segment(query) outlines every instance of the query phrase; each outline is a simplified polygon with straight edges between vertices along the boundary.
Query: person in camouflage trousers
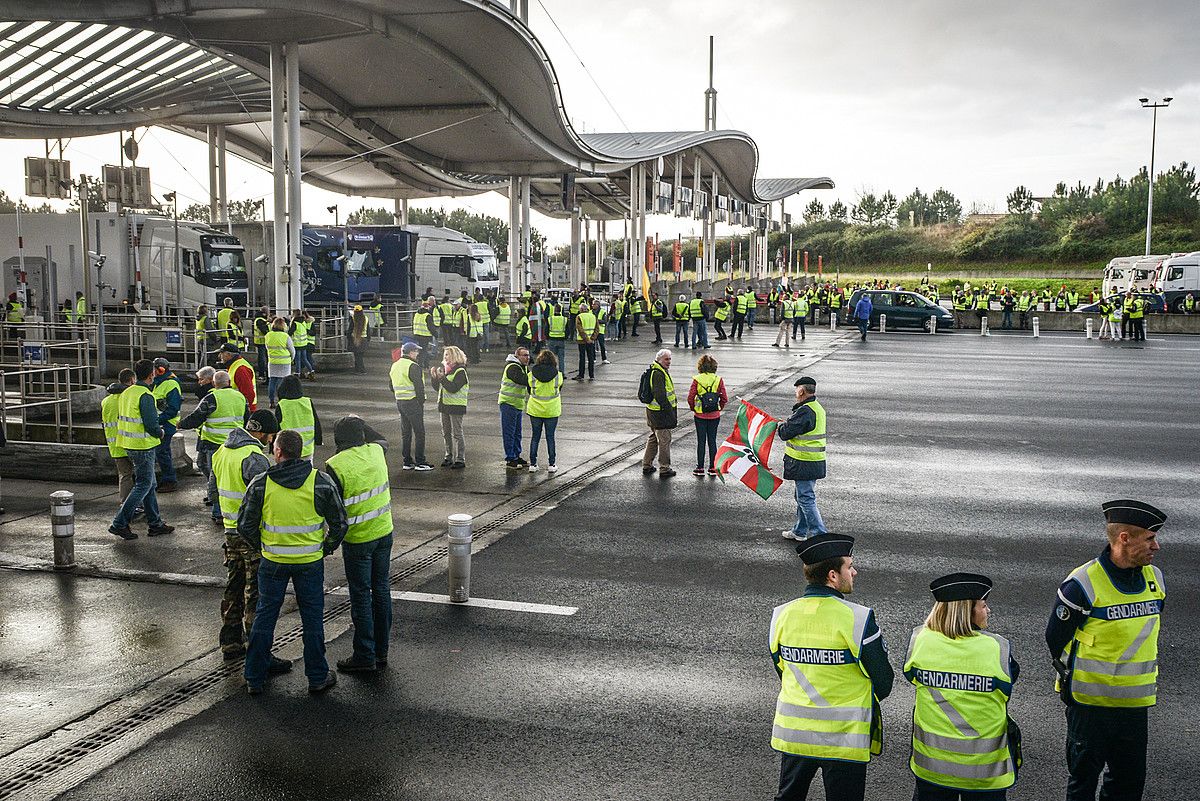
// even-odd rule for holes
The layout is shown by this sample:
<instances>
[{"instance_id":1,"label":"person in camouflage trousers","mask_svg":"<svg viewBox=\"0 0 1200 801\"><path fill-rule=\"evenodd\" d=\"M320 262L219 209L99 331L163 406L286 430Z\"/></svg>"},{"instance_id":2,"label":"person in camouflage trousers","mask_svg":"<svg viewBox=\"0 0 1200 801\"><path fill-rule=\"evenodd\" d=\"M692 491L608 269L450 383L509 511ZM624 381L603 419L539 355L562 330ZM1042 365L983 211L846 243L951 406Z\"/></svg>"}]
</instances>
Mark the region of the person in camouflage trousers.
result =
<instances>
[{"instance_id":1,"label":"person in camouflage trousers","mask_svg":"<svg viewBox=\"0 0 1200 801\"><path fill-rule=\"evenodd\" d=\"M265 472L271 466L266 453L280 428L274 413L268 410L258 410L251 414L244 427L235 428L228 436L225 443L213 453L208 496L218 498L225 535L223 548L227 579L221 603L222 624L219 637L220 646L225 660L234 660L245 655L247 638L251 629L258 600L257 574L261 555L238 535L236 527L238 514L247 486L254 477ZM292 662L272 656L269 671L279 673L290 669Z\"/></svg>"}]
</instances>

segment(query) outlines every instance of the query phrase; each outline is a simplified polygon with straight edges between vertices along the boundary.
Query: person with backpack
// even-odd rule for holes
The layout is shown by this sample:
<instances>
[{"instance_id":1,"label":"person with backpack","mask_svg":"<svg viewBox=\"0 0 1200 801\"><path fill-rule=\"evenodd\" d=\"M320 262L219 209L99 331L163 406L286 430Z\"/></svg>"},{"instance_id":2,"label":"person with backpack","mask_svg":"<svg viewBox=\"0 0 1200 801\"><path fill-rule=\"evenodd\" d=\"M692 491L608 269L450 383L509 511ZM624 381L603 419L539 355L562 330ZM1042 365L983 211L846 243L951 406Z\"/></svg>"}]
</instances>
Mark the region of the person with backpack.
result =
<instances>
[{"instance_id":1,"label":"person with backpack","mask_svg":"<svg viewBox=\"0 0 1200 801\"><path fill-rule=\"evenodd\" d=\"M562 411L561 390L564 380L556 355L553 350L543 350L538 355L528 374L529 393L526 405L526 412L530 419L531 430L528 471L532 473L538 471L537 458L539 443L544 430L548 454L548 472L553 473L557 470L556 459L555 430Z\"/></svg>"},{"instance_id":2,"label":"person with backpack","mask_svg":"<svg viewBox=\"0 0 1200 801\"><path fill-rule=\"evenodd\" d=\"M646 406L647 424L650 430L645 451L642 458L642 473L648 475L660 468L660 478L665 479L677 475L671 467L670 445L673 431L677 424L676 394L669 370L673 355L669 349L659 349L654 360L642 375L639 383L638 400ZM659 468L653 465L657 453Z\"/></svg>"},{"instance_id":3,"label":"person with backpack","mask_svg":"<svg viewBox=\"0 0 1200 801\"><path fill-rule=\"evenodd\" d=\"M723 380L717 373L717 361L712 356L705 354L697 361L697 373L693 378L688 396L688 403L693 412L697 439L697 461L693 475L700 478L705 475L705 456L707 448L707 474L715 477L718 473L715 465L716 437L722 411L729 400Z\"/></svg>"}]
</instances>

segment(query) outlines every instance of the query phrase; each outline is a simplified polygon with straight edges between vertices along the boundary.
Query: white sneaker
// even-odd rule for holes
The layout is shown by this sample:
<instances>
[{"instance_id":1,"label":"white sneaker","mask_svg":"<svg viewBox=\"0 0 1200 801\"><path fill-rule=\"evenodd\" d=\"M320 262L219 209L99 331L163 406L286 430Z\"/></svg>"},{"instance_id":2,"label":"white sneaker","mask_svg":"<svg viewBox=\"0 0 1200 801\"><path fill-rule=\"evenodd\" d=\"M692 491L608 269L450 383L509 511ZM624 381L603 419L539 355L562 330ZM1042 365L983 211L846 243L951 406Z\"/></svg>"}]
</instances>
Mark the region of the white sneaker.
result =
<instances>
[{"instance_id":1,"label":"white sneaker","mask_svg":"<svg viewBox=\"0 0 1200 801\"><path fill-rule=\"evenodd\" d=\"M531 463L528 468L528 472L533 473L537 472L539 467L535 464Z\"/></svg>"},{"instance_id":2,"label":"white sneaker","mask_svg":"<svg viewBox=\"0 0 1200 801\"><path fill-rule=\"evenodd\" d=\"M807 536L803 536L795 534L791 529L787 529L782 532L782 536L786 539L802 542L807 540Z\"/></svg>"},{"instance_id":3,"label":"white sneaker","mask_svg":"<svg viewBox=\"0 0 1200 801\"><path fill-rule=\"evenodd\" d=\"M609 360L605 359L604 358L601 362L601 364L607 365L611 363Z\"/></svg>"},{"instance_id":4,"label":"white sneaker","mask_svg":"<svg viewBox=\"0 0 1200 801\"><path fill-rule=\"evenodd\" d=\"M548 465L547 470L550 473L554 473L558 470L555 464L552 464Z\"/></svg>"}]
</instances>

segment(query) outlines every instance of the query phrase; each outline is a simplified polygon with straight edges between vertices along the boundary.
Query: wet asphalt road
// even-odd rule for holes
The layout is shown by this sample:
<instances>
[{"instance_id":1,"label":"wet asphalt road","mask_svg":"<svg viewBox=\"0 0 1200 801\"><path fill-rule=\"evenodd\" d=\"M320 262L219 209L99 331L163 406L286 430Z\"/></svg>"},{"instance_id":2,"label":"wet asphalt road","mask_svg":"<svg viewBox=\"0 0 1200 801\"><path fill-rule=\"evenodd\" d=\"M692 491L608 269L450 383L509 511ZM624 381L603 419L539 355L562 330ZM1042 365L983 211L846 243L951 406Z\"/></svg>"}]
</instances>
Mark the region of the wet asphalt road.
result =
<instances>
[{"instance_id":1,"label":"wet asphalt road","mask_svg":"<svg viewBox=\"0 0 1200 801\"><path fill-rule=\"evenodd\" d=\"M682 474L670 482L644 478L634 465L605 478L475 556L474 596L580 607L573 617L400 602L389 671L365 678L344 677L329 696L309 698L299 672L275 681L263 698L234 697L191 719L64 796L69 799L671 799L771 798L779 764L767 741L777 684L766 646L770 609L802 591L798 559L778 534L793 514L786 486L767 503L740 487ZM857 600L875 607L898 670L907 634L928 612L928 580L955 569L993 575L993 629L1011 638L1023 669L1010 710L1025 731L1027 764L1012 798L1053 799L1063 795L1062 708L1052 689L1042 634L1057 582L1103 547L1099 502L1127 494L1157 503L1170 515L1158 561L1168 583L1159 708L1153 710L1149 799L1189 799L1200 773L1193 760L1199 737L1192 699L1200 693L1196 618L1198 549L1195 388L1200 380L1200 343L1186 339L1152 342L1147 349L1101 346L1080 339L896 335L848 344L811 369L830 417L830 475L817 492L830 527L859 537ZM910 798L912 782L906 767L911 690L900 682L884 706L888 747L869 769L868 799ZM782 416L791 406L786 383L755 401ZM349 653L348 634L329 645L331 660ZM675 460L683 468L694 439L679 440ZM444 593L444 577L419 589Z\"/></svg>"}]
</instances>

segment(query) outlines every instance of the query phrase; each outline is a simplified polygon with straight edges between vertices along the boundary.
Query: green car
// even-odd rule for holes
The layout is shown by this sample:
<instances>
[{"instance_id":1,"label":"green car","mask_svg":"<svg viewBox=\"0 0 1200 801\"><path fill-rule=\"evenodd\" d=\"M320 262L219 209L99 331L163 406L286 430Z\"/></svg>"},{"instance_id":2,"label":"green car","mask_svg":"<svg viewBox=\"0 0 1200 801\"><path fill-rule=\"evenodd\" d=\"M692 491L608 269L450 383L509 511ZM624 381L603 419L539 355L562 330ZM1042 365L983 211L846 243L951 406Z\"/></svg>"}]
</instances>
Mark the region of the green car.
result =
<instances>
[{"instance_id":1,"label":"green car","mask_svg":"<svg viewBox=\"0 0 1200 801\"><path fill-rule=\"evenodd\" d=\"M886 315L888 329L905 328L918 328L928 332L931 325L936 324L939 330L954 328L954 318L952 313L918 293L898 290L865 290L873 306L870 320L869 329L878 330L880 314ZM852 296L844 312L843 323L854 326L853 312L864 291L858 289Z\"/></svg>"}]
</instances>

